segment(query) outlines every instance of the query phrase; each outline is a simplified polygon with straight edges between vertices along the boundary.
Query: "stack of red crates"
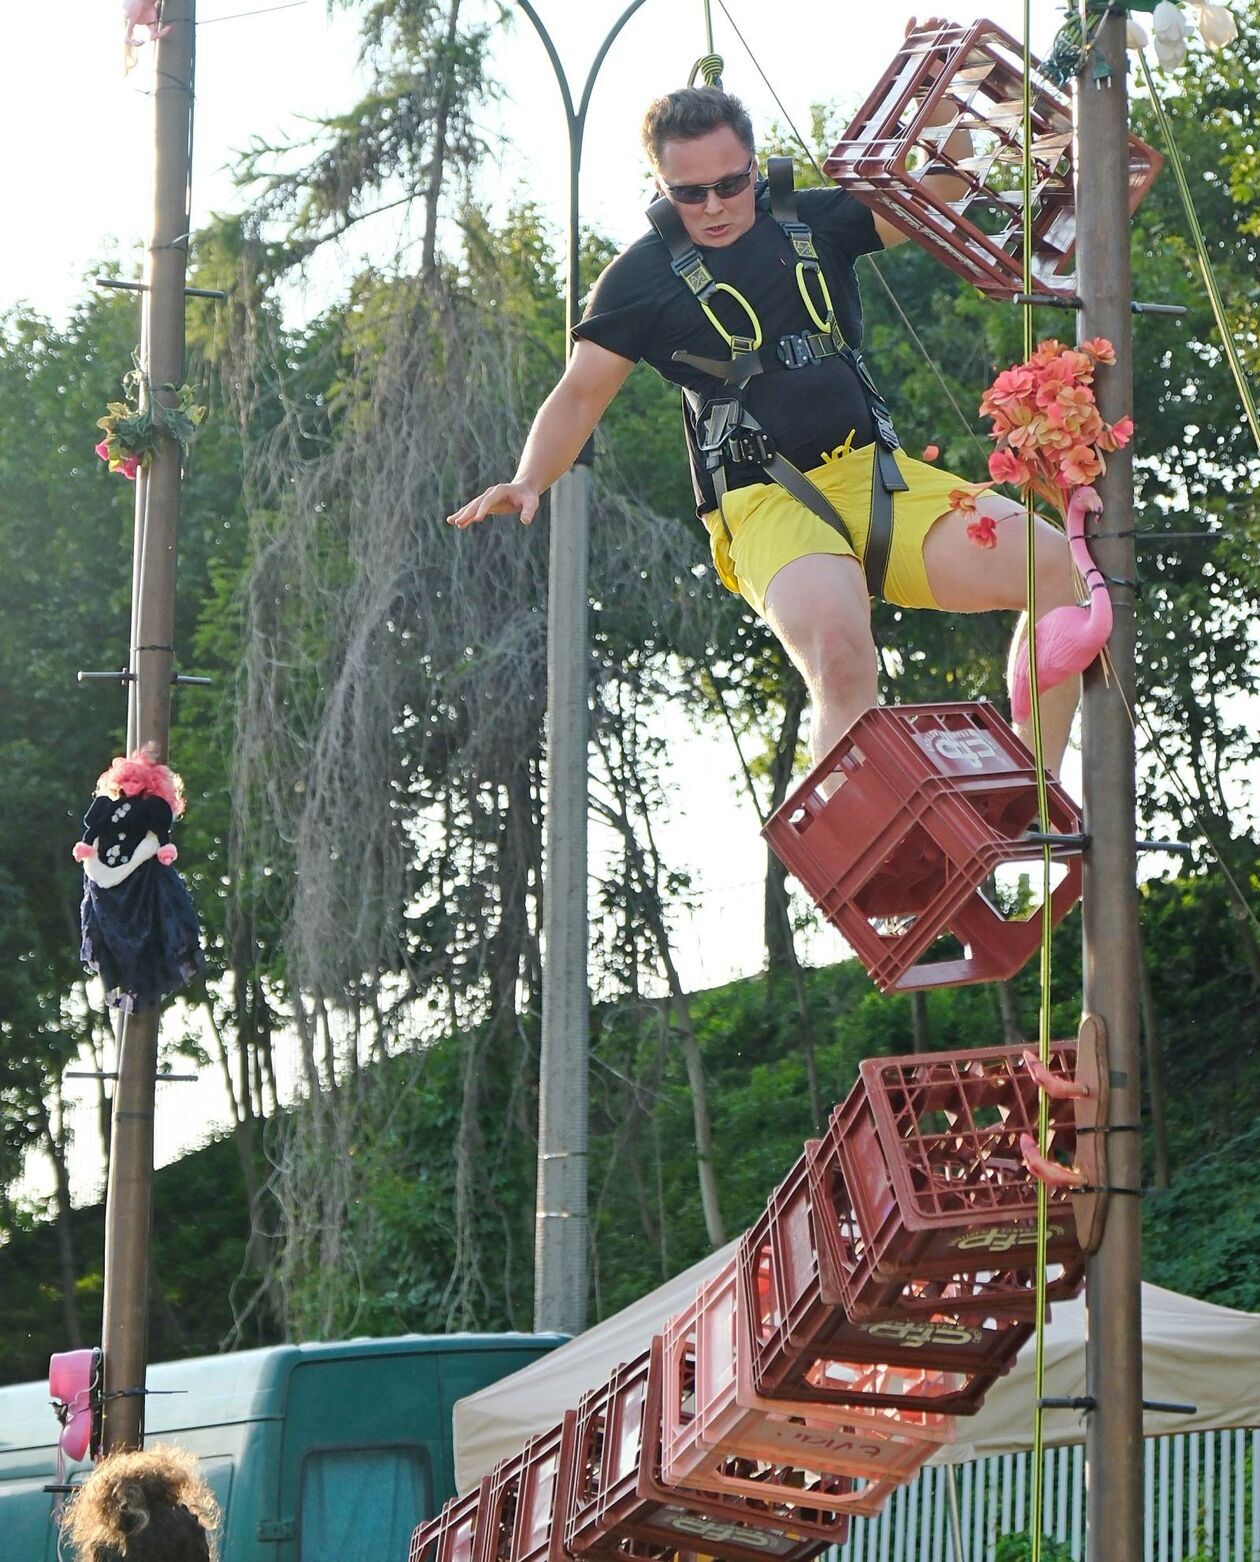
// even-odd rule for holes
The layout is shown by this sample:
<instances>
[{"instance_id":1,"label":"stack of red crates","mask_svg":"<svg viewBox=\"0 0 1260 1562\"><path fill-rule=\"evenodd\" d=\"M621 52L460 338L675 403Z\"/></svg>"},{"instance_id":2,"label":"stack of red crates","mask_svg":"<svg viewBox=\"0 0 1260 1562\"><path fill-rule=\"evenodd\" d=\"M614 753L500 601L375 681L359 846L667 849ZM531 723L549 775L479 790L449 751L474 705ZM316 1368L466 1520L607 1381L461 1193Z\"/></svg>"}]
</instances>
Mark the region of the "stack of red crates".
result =
<instances>
[{"instance_id":1,"label":"stack of red crates","mask_svg":"<svg viewBox=\"0 0 1260 1562\"><path fill-rule=\"evenodd\" d=\"M1037 1131L1038 1089L1023 1062L1023 1048L1007 1047L866 1061L850 1098L833 1113L827 1138L811 1143L740 1246L740 1302L751 1345L753 1385L767 1399L864 1406L891 1405L944 1414L973 1414L996 1377L1006 1372L1035 1326L1037 1185L1021 1158L1019 1136ZM1069 1197L1062 1189L1048 1193L1047 1299L1071 1297L1083 1284L1084 1269ZM1050 1101L1049 1153L1073 1157L1075 1133L1070 1103ZM1051 1072L1071 1075L1075 1047L1062 1042L1050 1054Z\"/></svg>"},{"instance_id":2,"label":"stack of red crates","mask_svg":"<svg viewBox=\"0 0 1260 1562\"><path fill-rule=\"evenodd\" d=\"M583 1396L577 1408L414 1533L409 1562L674 1562L698 1554L741 1562L802 1562L845 1538L851 1515L871 1515L955 1430L954 1416L972 1414L1035 1328L1037 1187L1023 1160L1018 1140L1038 1127L1038 1089L1016 1046L866 1061L850 1097L833 1112L826 1136L809 1143L729 1262L653 1340L650 1348ZM1069 1195L1049 1190L1047 1297L1074 1295L1084 1277ZM1050 1100L1048 1152L1071 1158L1076 1138L1071 1104ZM1075 1048L1061 1042L1050 1053L1050 1072L1071 1075Z\"/></svg>"}]
</instances>

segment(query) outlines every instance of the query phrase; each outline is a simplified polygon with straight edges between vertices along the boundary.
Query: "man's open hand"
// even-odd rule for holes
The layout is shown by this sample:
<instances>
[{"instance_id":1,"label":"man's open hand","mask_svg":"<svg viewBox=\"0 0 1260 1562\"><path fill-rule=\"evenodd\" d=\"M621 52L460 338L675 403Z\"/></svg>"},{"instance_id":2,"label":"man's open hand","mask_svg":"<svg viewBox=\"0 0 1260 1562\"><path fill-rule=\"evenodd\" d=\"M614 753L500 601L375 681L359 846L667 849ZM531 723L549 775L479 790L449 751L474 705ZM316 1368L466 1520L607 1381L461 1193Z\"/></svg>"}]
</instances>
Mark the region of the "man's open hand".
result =
<instances>
[{"instance_id":1,"label":"man's open hand","mask_svg":"<svg viewBox=\"0 0 1260 1562\"><path fill-rule=\"evenodd\" d=\"M518 513L522 524L531 524L537 511L540 497L538 491L526 484L514 482L494 484L447 518L448 523L460 529L464 529L492 515Z\"/></svg>"}]
</instances>

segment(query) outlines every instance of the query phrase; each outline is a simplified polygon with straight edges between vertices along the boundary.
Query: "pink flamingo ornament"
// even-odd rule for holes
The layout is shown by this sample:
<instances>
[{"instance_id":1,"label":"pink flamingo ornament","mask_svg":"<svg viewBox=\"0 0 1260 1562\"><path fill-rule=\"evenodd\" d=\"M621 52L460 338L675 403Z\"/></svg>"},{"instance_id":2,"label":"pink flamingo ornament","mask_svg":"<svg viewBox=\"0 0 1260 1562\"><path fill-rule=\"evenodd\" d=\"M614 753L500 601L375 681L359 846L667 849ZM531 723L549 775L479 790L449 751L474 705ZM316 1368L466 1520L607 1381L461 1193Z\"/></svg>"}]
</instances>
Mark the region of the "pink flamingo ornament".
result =
<instances>
[{"instance_id":1,"label":"pink flamingo ornament","mask_svg":"<svg viewBox=\"0 0 1260 1562\"><path fill-rule=\"evenodd\" d=\"M156 0L123 0L123 11L127 26L124 42L127 49L132 50L146 40L138 35L139 29L147 30L149 42L156 42L171 32L170 24L162 26L160 16L160 6Z\"/></svg>"},{"instance_id":2,"label":"pink flamingo ornament","mask_svg":"<svg viewBox=\"0 0 1260 1562\"><path fill-rule=\"evenodd\" d=\"M1046 691L1089 666L1101 650L1111 631L1114 613L1104 577L1094 563L1085 541L1084 520L1086 512L1101 513L1102 504L1095 490L1087 485L1075 488L1068 506L1066 528L1071 556L1090 593L1088 605L1069 604L1055 608L1036 621L1035 634L1039 691ZM1031 716L1028 641L1024 635L1019 642L1009 675L1012 714L1015 724L1025 724Z\"/></svg>"}]
</instances>

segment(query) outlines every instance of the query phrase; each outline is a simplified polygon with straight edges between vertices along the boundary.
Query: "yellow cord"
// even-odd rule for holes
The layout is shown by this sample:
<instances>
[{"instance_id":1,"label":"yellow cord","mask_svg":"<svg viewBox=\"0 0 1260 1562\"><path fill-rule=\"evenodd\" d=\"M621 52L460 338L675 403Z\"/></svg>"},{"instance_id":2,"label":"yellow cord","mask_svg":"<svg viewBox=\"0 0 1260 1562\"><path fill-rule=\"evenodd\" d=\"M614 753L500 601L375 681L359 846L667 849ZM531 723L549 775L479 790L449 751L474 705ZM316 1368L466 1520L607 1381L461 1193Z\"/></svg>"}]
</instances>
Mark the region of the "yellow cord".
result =
<instances>
[{"instance_id":1,"label":"yellow cord","mask_svg":"<svg viewBox=\"0 0 1260 1562\"><path fill-rule=\"evenodd\" d=\"M1030 1523L1030 1562L1041 1562L1044 1503L1044 1428L1041 1402L1044 1396L1048 1189L1038 1179L1035 1281L1034 1425ZM1030 492L1026 504L1027 574L1027 635L1032 736L1036 776L1039 829L1044 834L1049 832L1048 798L1036 655L1036 592L1035 513ZM1032 106L1031 3L1024 0L1024 35L1022 111L1023 166L1023 291L1026 298L1032 299ZM1043 1065L1048 1065L1050 1048L1051 916L1051 851L1047 844L1043 846L1038 1053ZM1038 1091L1038 1147L1043 1156L1047 1154L1049 1122L1048 1096ZM1024 359L1030 359L1034 350L1033 305L1023 305Z\"/></svg>"}]
</instances>

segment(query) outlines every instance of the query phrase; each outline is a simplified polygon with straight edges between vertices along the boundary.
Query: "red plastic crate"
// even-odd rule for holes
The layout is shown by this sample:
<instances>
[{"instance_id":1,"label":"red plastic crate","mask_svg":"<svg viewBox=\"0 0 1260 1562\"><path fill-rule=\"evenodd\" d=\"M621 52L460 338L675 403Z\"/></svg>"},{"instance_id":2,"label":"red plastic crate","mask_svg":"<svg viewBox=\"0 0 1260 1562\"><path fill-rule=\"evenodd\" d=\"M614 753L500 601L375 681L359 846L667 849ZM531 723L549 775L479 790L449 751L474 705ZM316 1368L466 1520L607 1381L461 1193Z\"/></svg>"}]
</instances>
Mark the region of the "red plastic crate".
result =
<instances>
[{"instance_id":1,"label":"red plastic crate","mask_svg":"<svg viewBox=\"0 0 1260 1562\"><path fill-rule=\"evenodd\" d=\"M487 1479L485 1494L481 1502L480 1537L476 1562L564 1562L564 1555L554 1521L557 1494L568 1481L572 1460L577 1413L569 1411L560 1425L528 1439L520 1452L496 1466Z\"/></svg>"},{"instance_id":2,"label":"red plastic crate","mask_svg":"<svg viewBox=\"0 0 1260 1562\"><path fill-rule=\"evenodd\" d=\"M880 1277L953 1274L1000 1257L1015 1266L1035 1260L1038 1183L1025 1164L1019 1142L1022 1134L1037 1134L1040 1093L1023 1060L1024 1047L1013 1046L864 1060L851 1096L832 1115L829 1137L840 1157L866 1240L880 1249L872 1261ZM1047 1257L1053 1263L1078 1265L1081 1258L1070 1197L1064 1189L1049 1189L1050 1238ZM1069 1164L1075 1159L1076 1127L1072 1100L1048 1099L1048 1152ZM1074 1075L1076 1050L1073 1042L1057 1042L1050 1047L1050 1071L1069 1079Z\"/></svg>"},{"instance_id":3,"label":"red plastic crate","mask_svg":"<svg viewBox=\"0 0 1260 1562\"><path fill-rule=\"evenodd\" d=\"M992 706L981 702L877 708L864 713L770 819L762 831L769 845L853 948L881 990L908 990L1010 978L1027 963L1040 944L1041 916L1007 919L979 888L1002 863L1041 861L1042 849L1025 838L1038 816L1035 760ZM1051 894L1051 920L1057 925L1080 897L1080 852L1055 848L1066 872ZM1047 778L1050 832L1071 837L1080 833L1080 813L1057 782ZM946 932L963 944L963 955L923 959ZM901 928L888 922L913 917Z\"/></svg>"},{"instance_id":4,"label":"red plastic crate","mask_svg":"<svg viewBox=\"0 0 1260 1562\"><path fill-rule=\"evenodd\" d=\"M769 1499L704 1494L667 1485L661 1476L661 1440L663 1361L661 1336L656 1336L649 1352L618 1368L604 1385L584 1395L578 1407L573 1463L564 1500L564 1549L573 1556L621 1561L631 1556L689 1551L727 1558L732 1562L758 1562L768 1556L801 1562L847 1537L848 1517Z\"/></svg>"},{"instance_id":5,"label":"red plastic crate","mask_svg":"<svg viewBox=\"0 0 1260 1562\"><path fill-rule=\"evenodd\" d=\"M850 1216L845 1232L835 1228L836 1201L823 1199L816 1162L828 1147L815 1140L793 1176L777 1189L762 1218L745 1237L741 1257L747 1266L750 1297L761 1280L757 1313L751 1317L755 1380L766 1397L825 1398L838 1402L869 1401L949 1414L974 1413L994 1380L1006 1372L1033 1329L1028 1306L1011 1310L987 1303L963 1315L934 1308L929 1314L853 1319L845 1294L871 1272L849 1243L855 1225ZM842 1181L835 1190L836 1200L844 1194Z\"/></svg>"},{"instance_id":6,"label":"red plastic crate","mask_svg":"<svg viewBox=\"0 0 1260 1562\"><path fill-rule=\"evenodd\" d=\"M778 1410L808 1415L823 1429L835 1428L844 1437L869 1432L880 1437L903 1437L938 1444L954 1441L957 1421L951 1414L909 1407L901 1400L895 1404L843 1403L815 1393L807 1400L797 1402L780 1393L762 1394L753 1347L766 1341L780 1318L773 1298L774 1288L768 1243L763 1254L764 1262L757 1264L750 1250L741 1246L736 1278L739 1325L737 1332L737 1391L740 1401L771 1412ZM922 1377L935 1375L911 1370L910 1386L917 1394ZM760 1332L755 1339L746 1323L748 1319L756 1320ZM759 1364L767 1363L763 1352Z\"/></svg>"},{"instance_id":7,"label":"red plastic crate","mask_svg":"<svg viewBox=\"0 0 1260 1562\"><path fill-rule=\"evenodd\" d=\"M918 28L907 39L825 163L826 173L964 278L991 296L1008 298L1023 290L1023 190L1010 188L1008 178L988 182L993 171L1018 174L1023 164L1023 46L987 20L965 26L947 23L936 29ZM1075 290L1072 266L1076 229L1073 181L1073 119L1070 95L1044 75L1041 63L1034 58L1031 112L1033 186L1030 223L1034 290L1063 296ZM1151 147L1129 136L1129 208L1132 213L1157 175L1163 160ZM961 184L949 201L937 196L921 181L929 166L949 171ZM953 159L944 148L958 129L972 132L972 155Z\"/></svg>"},{"instance_id":8,"label":"red plastic crate","mask_svg":"<svg viewBox=\"0 0 1260 1562\"><path fill-rule=\"evenodd\" d=\"M488 1490L489 1480L487 1476L475 1490L447 1502L437 1516L414 1529L409 1550L409 1562L473 1562L478 1555L478 1544L481 1534L482 1501Z\"/></svg>"},{"instance_id":9,"label":"red plastic crate","mask_svg":"<svg viewBox=\"0 0 1260 1562\"><path fill-rule=\"evenodd\" d=\"M828 1511L872 1515L880 1511L891 1492L919 1469L935 1445L923 1440L806 1423L811 1407L779 1405L771 1412L742 1406L737 1399L737 1289L733 1259L714 1280L704 1283L692 1304L668 1323L663 1339L663 1472L670 1485L758 1497L772 1493L789 1502L808 1501Z\"/></svg>"}]
</instances>

